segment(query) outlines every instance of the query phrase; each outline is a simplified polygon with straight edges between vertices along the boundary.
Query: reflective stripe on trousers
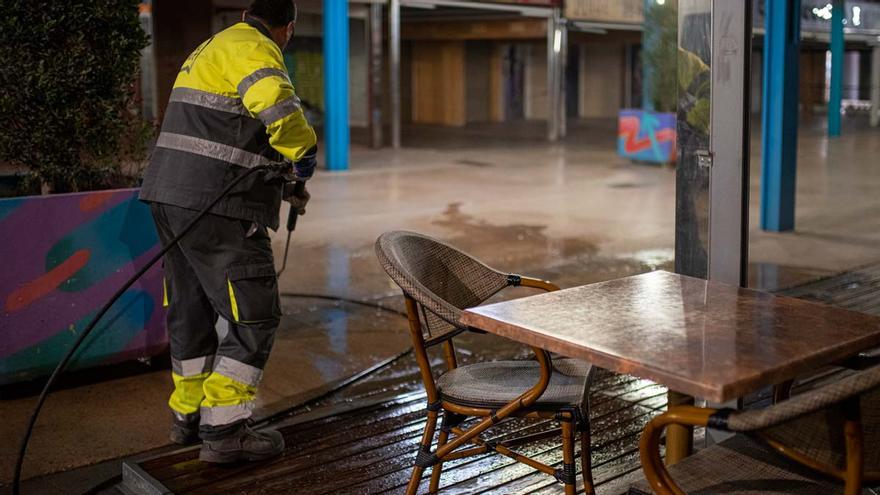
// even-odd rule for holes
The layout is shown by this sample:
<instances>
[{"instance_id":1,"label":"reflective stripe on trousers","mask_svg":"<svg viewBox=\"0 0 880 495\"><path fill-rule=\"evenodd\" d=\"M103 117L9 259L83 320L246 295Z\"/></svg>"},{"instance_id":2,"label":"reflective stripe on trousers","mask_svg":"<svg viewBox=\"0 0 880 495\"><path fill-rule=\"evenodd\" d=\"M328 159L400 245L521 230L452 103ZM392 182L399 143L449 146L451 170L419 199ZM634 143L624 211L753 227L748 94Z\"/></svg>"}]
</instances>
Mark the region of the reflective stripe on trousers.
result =
<instances>
[{"instance_id":1,"label":"reflective stripe on trousers","mask_svg":"<svg viewBox=\"0 0 880 495\"><path fill-rule=\"evenodd\" d=\"M203 385L212 371L214 355L181 360L172 358L172 379L175 387L169 400L169 406L176 414L186 417L198 413L205 397Z\"/></svg>"},{"instance_id":2,"label":"reflective stripe on trousers","mask_svg":"<svg viewBox=\"0 0 880 495\"><path fill-rule=\"evenodd\" d=\"M213 371L204 382L203 386L205 397L201 409L201 424L207 426L220 426L234 423L249 418L252 413L257 387L262 376L262 370L227 357L220 357L217 362Z\"/></svg>"},{"instance_id":3,"label":"reflective stripe on trousers","mask_svg":"<svg viewBox=\"0 0 880 495\"><path fill-rule=\"evenodd\" d=\"M212 356L182 361L173 360L175 369L172 373L175 389L169 401L169 405L174 412L186 416L201 412L201 425L212 426L220 426L247 419L251 415L257 388L262 376L262 369L222 356L216 360L212 371L202 371L197 367L213 361Z\"/></svg>"}]
</instances>

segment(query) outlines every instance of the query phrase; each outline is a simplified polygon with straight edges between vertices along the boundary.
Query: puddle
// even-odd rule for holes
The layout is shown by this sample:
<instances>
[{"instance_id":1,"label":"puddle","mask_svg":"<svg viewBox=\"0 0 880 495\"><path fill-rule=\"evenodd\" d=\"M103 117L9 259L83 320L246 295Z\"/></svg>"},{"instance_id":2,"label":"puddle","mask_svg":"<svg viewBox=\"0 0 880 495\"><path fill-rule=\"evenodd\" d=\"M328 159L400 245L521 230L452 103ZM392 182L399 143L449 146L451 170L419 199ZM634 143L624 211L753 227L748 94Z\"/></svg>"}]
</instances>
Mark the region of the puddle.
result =
<instances>
[{"instance_id":1,"label":"puddle","mask_svg":"<svg viewBox=\"0 0 880 495\"><path fill-rule=\"evenodd\" d=\"M537 263L551 264L567 258L579 256L593 257L598 251L597 244L589 239L574 237L551 238L546 234L547 225L519 223L500 225L479 219L462 211L462 203L450 203L439 219L432 221L434 225L448 229L453 234L446 239L453 245L492 265L495 261L504 262L505 266L518 269L519 265L533 266Z\"/></svg>"}]
</instances>

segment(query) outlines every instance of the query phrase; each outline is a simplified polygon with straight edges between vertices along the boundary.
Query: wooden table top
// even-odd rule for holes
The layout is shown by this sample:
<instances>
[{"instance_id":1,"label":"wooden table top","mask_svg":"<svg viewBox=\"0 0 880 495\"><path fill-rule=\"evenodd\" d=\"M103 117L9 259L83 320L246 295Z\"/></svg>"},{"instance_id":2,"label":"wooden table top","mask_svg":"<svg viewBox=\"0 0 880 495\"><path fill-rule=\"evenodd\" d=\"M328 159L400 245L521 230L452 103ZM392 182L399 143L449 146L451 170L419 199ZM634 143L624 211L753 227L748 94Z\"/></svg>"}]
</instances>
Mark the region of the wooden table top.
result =
<instances>
[{"instance_id":1,"label":"wooden table top","mask_svg":"<svg viewBox=\"0 0 880 495\"><path fill-rule=\"evenodd\" d=\"M867 348L880 345L880 317L845 310L825 305L722 284L660 271L473 308L463 312L462 324L567 356L587 360L600 367L653 380L676 391L717 402L725 402L853 355Z\"/></svg>"}]
</instances>

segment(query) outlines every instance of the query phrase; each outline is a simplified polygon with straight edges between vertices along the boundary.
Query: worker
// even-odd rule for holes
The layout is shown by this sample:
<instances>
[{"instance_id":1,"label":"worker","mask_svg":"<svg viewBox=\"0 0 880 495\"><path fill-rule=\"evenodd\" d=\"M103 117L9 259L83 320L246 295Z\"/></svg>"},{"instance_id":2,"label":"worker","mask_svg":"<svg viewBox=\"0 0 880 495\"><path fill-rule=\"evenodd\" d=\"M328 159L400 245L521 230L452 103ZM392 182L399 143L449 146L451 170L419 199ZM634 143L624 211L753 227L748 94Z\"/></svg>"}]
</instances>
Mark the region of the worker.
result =
<instances>
[{"instance_id":1,"label":"worker","mask_svg":"<svg viewBox=\"0 0 880 495\"><path fill-rule=\"evenodd\" d=\"M148 202L161 240L166 246L188 223L234 180L254 166L285 162L293 163L290 173L279 176L273 169L254 172L235 187L164 256L165 296L174 388L168 403L173 413L171 440L186 445L202 440L200 460L215 463L265 460L283 452L284 440L278 431L252 429L250 422L257 390L282 314L268 229L278 229L281 199L289 201L302 215L310 193L295 193L294 181L306 181L315 170L316 137L303 112L281 54L295 31L296 7L292 0L254 0L238 23L214 35L195 49L183 64L174 83L160 133L144 177L139 199Z\"/></svg>"}]
</instances>

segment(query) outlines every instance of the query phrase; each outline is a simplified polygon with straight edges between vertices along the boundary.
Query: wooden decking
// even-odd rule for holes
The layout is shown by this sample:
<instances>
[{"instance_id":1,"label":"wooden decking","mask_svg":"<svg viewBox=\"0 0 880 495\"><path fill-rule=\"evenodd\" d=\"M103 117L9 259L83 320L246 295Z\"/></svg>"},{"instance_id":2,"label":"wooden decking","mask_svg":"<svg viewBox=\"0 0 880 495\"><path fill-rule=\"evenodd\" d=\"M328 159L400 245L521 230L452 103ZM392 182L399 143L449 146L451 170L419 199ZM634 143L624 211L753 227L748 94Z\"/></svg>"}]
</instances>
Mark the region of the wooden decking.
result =
<instances>
[{"instance_id":1,"label":"wooden decking","mask_svg":"<svg viewBox=\"0 0 880 495\"><path fill-rule=\"evenodd\" d=\"M424 425L425 398L421 392L411 392L393 397L355 398L356 407L346 403L287 418L274 426L284 433L288 450L280 457L267 463L220 467L203 464L197 460L197 449L187 449L127 468L126 477L131 487L135 481L150 481L159 493L241 493L256 494L301 493L305 494L400 493L408 481L418 439ZM594 481L602 489L638 468L638 435L649 420L666 407L666 388L647 381L602 371L596 379L592 399ZM485 455L444 464L442 480L443 493L557 493L562 487L552 478L498 455ZM538 422L514 419L499 425L493 430L495 439L502 440L511 436L538 432L554 427L551 421ZM561 440L555 438L542 440L520 447L520 451L549 464L561 464Z\"/></svg>"},{"instance_id":2,"label":"wooden decking","mask_svg":"<svg viewBox=\"0 0 880 495\"><path fill-rule=\"evenodd\" d=\"M871 264L843 274L827 278L780 292L785 295L802 298L836 306L846 309L880 316L880 264Z\"/></svg>"},{"instance_id":3,"label":"wooden decking","mask_svg":"<svg viewBox=\"0 0 880 495\"><path fill-rule=\"evenodd\" d=\"M137 464L126 464L124 488L131 493L215 494L220 493L275 494L356 494L401 493L409 478L416 446L425 421L425 400L411 357L405 357L379 372L318 403L294 411L271 424L283 432L288 446L283 456L266 463L222 467L210 466L197 461L197 448L185 449ZM600 370L591 392L594 474L598 493L615 495L625 492L632 477L639 473L638 437L646 422L666 408L666 389L648 381ZM441 494L494 494L561 493L561 485L552 478L502 456L490 454L444 464ZM880 264L787 290L781 293L880 315ZM497 439L552 429L553 423L513 419L491 430ZM561 464L561 441L553 438L532 443L517 449L546 463ZM768 403L768 391L748 398L753 407ZM813 384L830 380L838 372L831 370L814 377ZM464 361L482 359L487 356L474 355ZM419 493L427 493L426 480Z\"/></svg>"}]
</instances>

